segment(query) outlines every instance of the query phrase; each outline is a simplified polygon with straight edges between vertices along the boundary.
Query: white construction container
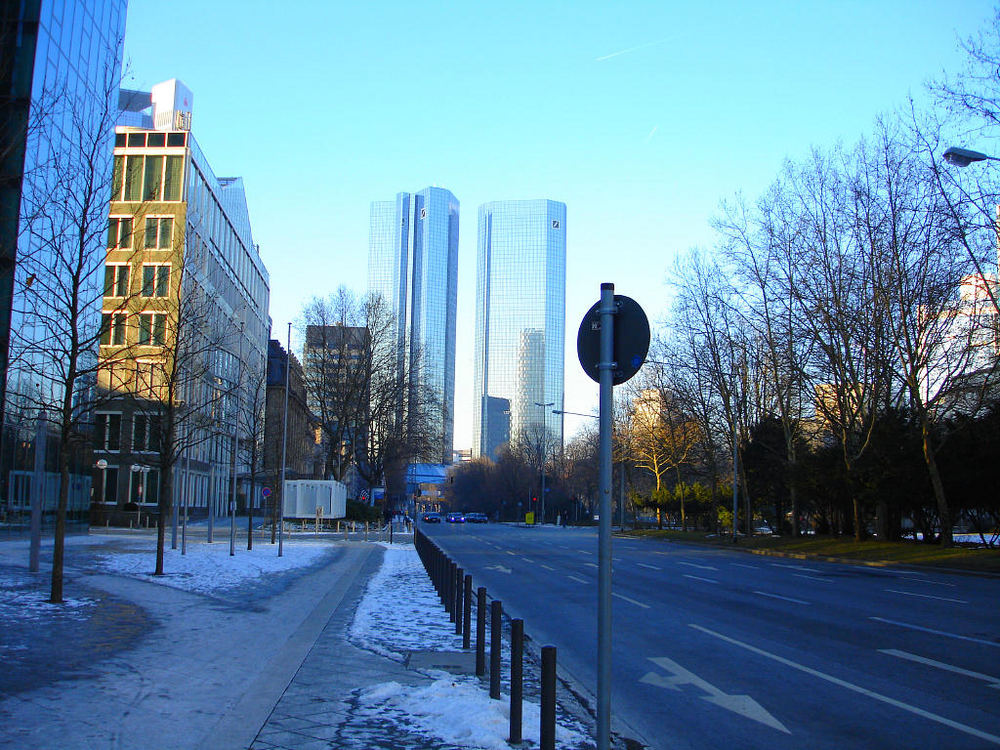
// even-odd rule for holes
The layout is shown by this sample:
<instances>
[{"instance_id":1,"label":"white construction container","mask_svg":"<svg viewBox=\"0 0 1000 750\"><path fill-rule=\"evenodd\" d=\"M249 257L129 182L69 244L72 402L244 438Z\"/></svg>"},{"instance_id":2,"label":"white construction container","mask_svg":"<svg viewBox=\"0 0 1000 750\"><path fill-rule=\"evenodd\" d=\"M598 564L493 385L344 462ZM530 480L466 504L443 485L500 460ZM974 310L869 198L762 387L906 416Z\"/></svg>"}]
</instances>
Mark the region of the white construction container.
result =
<instances>
[{"instance_id":1,"label":"white construction container","mask_svg":"<svg viewBox=\"0 0 1000 750\"><path fill-rule=\"evenodd\" d=\"M284 518L289 519L315 519L318 515L325 519L335 519L344 518L346 514L346 485L335 480L296 480L284 482Z\"/></svg>"}]
</instances>

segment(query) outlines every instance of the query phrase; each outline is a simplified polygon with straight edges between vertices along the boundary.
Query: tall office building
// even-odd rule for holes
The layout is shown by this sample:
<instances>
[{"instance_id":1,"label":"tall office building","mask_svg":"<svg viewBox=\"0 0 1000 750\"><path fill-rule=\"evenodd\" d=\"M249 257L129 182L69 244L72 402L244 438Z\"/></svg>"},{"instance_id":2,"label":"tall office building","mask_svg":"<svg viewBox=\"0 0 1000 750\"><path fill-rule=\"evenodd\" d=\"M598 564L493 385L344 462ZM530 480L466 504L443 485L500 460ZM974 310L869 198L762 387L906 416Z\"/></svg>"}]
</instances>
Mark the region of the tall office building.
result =
<instances>
[{"instance_id":1,"label":"tall office building","mask_svg":"<svg viewBox=\"0 0 1000 750\"><path fill-rule=\"evenodd\" d=\"M103 269L103 204L84 201L90 191L105 191L110 181L111 160L92 156L109 154L116 108L127 0L37 0L0 3L0 414L2 418L0 460L0 530L19 532L30 507L31 496L41 497L45 522L54 514L59 485L55 456L60 442L51 417L63 397L67 359L67 328L77 326L85 336L96 333L99 318ZM69 521L86 521L90 498L90 457L83 440L71 458L71 481L67 516ZM92 367L97 355L96 346L75 353L79 366ZM93 378L79 378L73 395L81 404ZM72 323L65 315L72 295L78 301Z\"/></svg>"},{"instance_id":2,"label":"tall office building","mask_svg":"<svg viewBox=\"0 0 1000 750\"><path fill-rule=\"evenodd\" d=\"M238 476L247 474L247 446L261 439L264 412L263 393L270 329L269 276L253 240L243 181L237 177L217 177L191 131L192 94L180 81L172 80L155 85L151 92L121 91L124 112L116 129L113 153L114 175L106 219L107 237L98 388L109 396L97 411L95 452L105 465L95 470L94 511L97 517L120 521L137 506L142 515L157 513L162 428L171 402L184 421L177 428L182 455L174 465L174 497L185 486L191 508L225 514L235 465ZM243 449L234 459L234 437Z\"/></svg>"},{"instance_id":3,"label":"tall office building","mask_svg":"<svg viewBox=\"0 0 1000 750\"><path fill-rule=\"evenodd\" d=\"M370 220L369 289L385 300L395 321L393 340L399 369L432 394L436 405L432 415L436 440L428 457L443 463L451 463L453 456L455 361L459 219L459 202L449 190L432 186L414 194L398 193L394 201L372 202Z\"/></svg>"},{"instance_id":4,"label":"tall office building","mask_svg":"<svg viewBox=\"0 0 1000 750\"><path fill-rule=\"evenodd\" d=\"M494 457L501 446L511 441L551 447L563 443L563 416L552 411L563 409L565 312L566 207L563 203L547 200L493 202L482 205L479 210L474 387L476 400L473 411L473 456Z\"/></svg>"}]
</instances>

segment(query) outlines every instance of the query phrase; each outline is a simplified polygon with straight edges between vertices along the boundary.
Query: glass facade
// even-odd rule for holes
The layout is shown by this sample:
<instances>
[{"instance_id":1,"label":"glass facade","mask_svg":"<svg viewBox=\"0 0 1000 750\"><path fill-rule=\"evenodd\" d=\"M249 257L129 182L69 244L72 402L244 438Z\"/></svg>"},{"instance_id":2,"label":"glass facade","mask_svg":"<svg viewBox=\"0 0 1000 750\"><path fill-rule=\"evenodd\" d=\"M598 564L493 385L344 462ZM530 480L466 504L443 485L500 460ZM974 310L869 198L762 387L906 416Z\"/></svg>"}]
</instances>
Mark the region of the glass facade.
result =
<instances>
[{"instance_id":1,"label":"glass facade","mask_svg":"<svg viewBox=\"0 0 1000 750\"><path fill-rule=\"evenodd\" d=\"M43 524L53 521L59 485L57 415L63 400L69 356L76 358L78 368L91 372L96 360L102 295L106 278L104 241L107 228L106 204L80 201L93 190L106 195L111 183L111 159L93 160L93 153L109 154L113 133L127 1L121 0L42 0L28 3L4 3L0 9L0 45L3 49L0 84L3 88L0 168L7 177L0 187L0 412L3 418L0 457L0 529L22 533L33 496L42 498ZM80 450L73 450L67 516L68 522L87 522L91 489L89 443L80 440ZM93 386L93 375L85 375L74 384L74 408L89 402L86 395ZM67 343L74 329L95 345L70 355ZM68 301L73 295L78 301L72 317Z\"/></svg>"},{"instance_id":2,"label":"glass facade","mask_svg":"<svg viewBox=\"0 0 1000 750\"><path fill-rule=\"evenodd\" d=\"M433 393L439 403L433 414L437 424L434 431L441 443L433 448L441 463L452 462L454 422L455 350L457 304L459 202L449 190L432 187L413 194L399 193L395 201L373 202L371 208L369 268L369 289L385 300L395 321L395 343L400 370L409 372Z\"/></svg>"},{"instance_id":3,"label":"glass facade","mask_svg":"<svg viewBox=\"0 0 1000 750\"><path fill-rule=\"evenodd\" d=\"M548 200L490 202L479 207L478 242L473 428L473 456L494 456L497 449L506 442L526 442L531 445L562 446L563 417L551 411L563 409L565 312L566 205Z\"/></svg>"}]
</instances>

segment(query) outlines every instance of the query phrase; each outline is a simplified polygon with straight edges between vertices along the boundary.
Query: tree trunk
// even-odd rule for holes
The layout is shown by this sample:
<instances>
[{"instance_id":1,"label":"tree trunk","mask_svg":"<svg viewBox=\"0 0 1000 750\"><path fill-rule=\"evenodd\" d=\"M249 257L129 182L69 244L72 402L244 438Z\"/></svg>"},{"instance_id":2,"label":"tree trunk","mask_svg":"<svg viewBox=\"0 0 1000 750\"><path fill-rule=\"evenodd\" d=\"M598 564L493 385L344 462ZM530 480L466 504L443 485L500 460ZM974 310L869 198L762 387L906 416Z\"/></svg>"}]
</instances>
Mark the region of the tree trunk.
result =
<instances>
[{"instance_id":1,"label":"tree trunk","mask_svg":"<svg viewBox=\"0 0 1000 750\"><path fill-rule=\"evenodd\" d=\"M924 456L938 508L940 528L940 539L942 547L951 547L953 543L953 533L951 513L946 496L936 459L936 455L932 442L929 426L924 422L922 428L922 439Z\"/></svg>"},{"instance_id":2,"label":"tree trunk","mask_svg":"<svg viewBox=\"0 0 1000 750\"><path fill-rule=\"evenodd\" d=\"M73 412L73 392L75 388L75 370L71 365L70 372L66 382L61 411L59 457L60 480L55 527L49 603L63 603L63 588L66 518L70 480L69 466L70 462L70 431L68 427L72 424Z\"/></svg>"},{"instance_id":3,"label":"tree trunk","mask_svg":"<svg viewBox=\"0 0 1000 750\"><path fill-rule=\"evenodd\" d=\"M169 468L161 465L160 472L160 482L159 517L157 521L157 542L155 575L164 575L164 555L166 524L172 510L172 473Z\"/></svg>"}]
</instances>

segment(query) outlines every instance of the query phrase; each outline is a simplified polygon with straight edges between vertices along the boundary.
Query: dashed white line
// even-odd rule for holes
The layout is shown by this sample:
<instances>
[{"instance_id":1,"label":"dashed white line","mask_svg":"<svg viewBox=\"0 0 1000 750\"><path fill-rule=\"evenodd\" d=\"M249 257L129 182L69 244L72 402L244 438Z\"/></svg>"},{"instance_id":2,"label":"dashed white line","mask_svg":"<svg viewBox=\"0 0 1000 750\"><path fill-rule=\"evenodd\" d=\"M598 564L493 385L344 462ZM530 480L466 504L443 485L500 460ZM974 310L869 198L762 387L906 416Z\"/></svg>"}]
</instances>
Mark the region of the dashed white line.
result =
<instances>
[{"instance_id":1,"label":"dashed white line","mask_svg":"<svg viewBox=\"0 0 1000 750\"><path fill-rule=\"evenodd\" d=\"M899 701L792 661L695 624L688 626L736 646L765 657L820 679L908 712L939 723L975 737L1000 745L1000 736L993 735L933 713Z\"/></svg>"},{"instance_id":2,"label":"dashed white line","mask_svg":"<svg viewBox=\"0 0 1000 750\"><path fill-rule=\"evenodd\" d=\"M585 579L583 579L573 575L567 575L567 579L568 578L579 583L582 583L584 584L591 583Z\"/></svg>"},{"instance_id":3,"label":"dashed white line","mask_svg":"<svg viewBox=\"0 0 1000 750\"><path fill-rule=\"evenodd\" d=\"M612 596L623 600L635 605L648 609L651 607L646 604L630 598L621 594L612 591Z\"/></svg>"},{"instance_id":4,"label":"dashed white line","mask_svg":"<svg viewBox=\"0 0 1000 750\"><path fill-rule=\"evenodd\" d=\"M766 597L804 605L810 605L810 602L794 598L793 598L756 590L752 593Z\"/></svg>"},{"instance_id":5,"label":"dashed white line","mask_svg":"<svg viewBox=\"0 0 1000 750\"><path fill-rule=\"evenodd\" d=\"M526 562L530 564L534 564L534 560L527 557L523 557L522 559Z\"/></svg>"},{"instance_id":6,"label":"dashed white line","mask_svg":"<svg viewBox=\"0 0 1000 750\"><path fill-rule=\"evenodd\" d=\"M704 570L718 571L718 568L713 566L691 563L690 562L678 561L677 564Z\"/></svg>"},{"instance_id":7,"label":"dashed white line","mask_svg":"<svg viewBox=\"0 0 1000 750\"><path fill-rule=\"evenodd\" d=\"M968 604L969 602L965 600L950 598L904 591L892 589L885 589L886 592L894 593L921 598L929 599L962 604Z\"/></svg>"},{"instance_id":8,"label":"dashed white line","mask_svg":"<svg viewBox=\"0 0 1000 750\"><path fill-rule=\"evenodd\" d=\"M554 571L557 569L553 567L545 564L541 564L541 568L542 567L550 571Z\"/></svg>"},{"instance_id":9,"label":"dashed white line","mask_svg":"<svg viewBox=\"0 0 1000 750\"><path fill-rule=\"evenodd\" d=\"M682 573L683 577L701 581L716 584L719 582L713 579L687 574L683 574Z\"/></svg>"},{"instance_id":10,"label":"dashed white line","mask_svg":"<svg viewBox=\"0 0 1000 750\"><path fill-rule=\"evenodd\" d=\"M801 565L793 564L773 563L769 563L770 566L775 567L790 569L801 570L815 573L820 571L816 569Z\"/></svg>"},{"instance_id":11,"label":"dashed white line","mask_svg":"<svg viewBox=\"0 0 1000 750\"><path fill-rule=\"evenodd\" d=\"M896 657L923 664L954 673L991 683L990 687L1000 688L1000 678L968 670L907 652L894 649L879 649L879 652Z\"/></svg>"},{"instance_id":12,"label":"dashed white line","mask_svg":"<svg viewBox=\"0 0 1000 750\"><path fill-rule=\"evenodd\" d=\"M759 566L740 563L730 563L734 566L739 567L756 570L759 569Z\"/></svg>"},{"instance_id":13,"label":"dashed white line","mask_svg":"<svg viewBox=\"0 0 1000 750\"><path fill-rule=\"evenodd\" d=\"M960 640L977 643L983 645L1000 648L1000 642L993 641L941 631L913 624L901 622L875 616L869 617L869 619L897 626Z\"/></svg>"},{"instance_id":14,"label":"dashed white line","mask_svg":"<svg viewBox=\"0 0 1000 750\"><path fill-rule=\"evenodd\" d=\"M834 581L830 579L817 577L799 573L794 573L793 576L815 581L827 583L833 583Z\"/></svg>"},{"instance_id":15,"label":"dashed white line","mask_svg":"<svg viewBox=\"0 0 1000 750\"><path fill-rule=\"evenodd\" d=\"M636 563L639 567L643 567L644 568L659 571L663 570L660 567L643 563Z\"/></svg>"},{"instance_id":16,"label":"dashed white line","mask_svg":"<svg viewBox=\"0 0 1000 750\"><path fill-rule=\"evenodd\" d=\"M595 568L598 568L598 564L587 562L584 563L584 565Z\"/></svg>"},{"instance_id":17,"label":"dashed white line","mask_svg":"<svg viewBox=\"0 0 1000 750\"><path fill-rule=\"evenodd\" d=\"M913 574L905 572L899 572L899 575L908 577L913 582L918 582L924 584L935 585L956 588L956 584L932 580L923 577L918 574Z\"/></svg>"}]
</instances>

